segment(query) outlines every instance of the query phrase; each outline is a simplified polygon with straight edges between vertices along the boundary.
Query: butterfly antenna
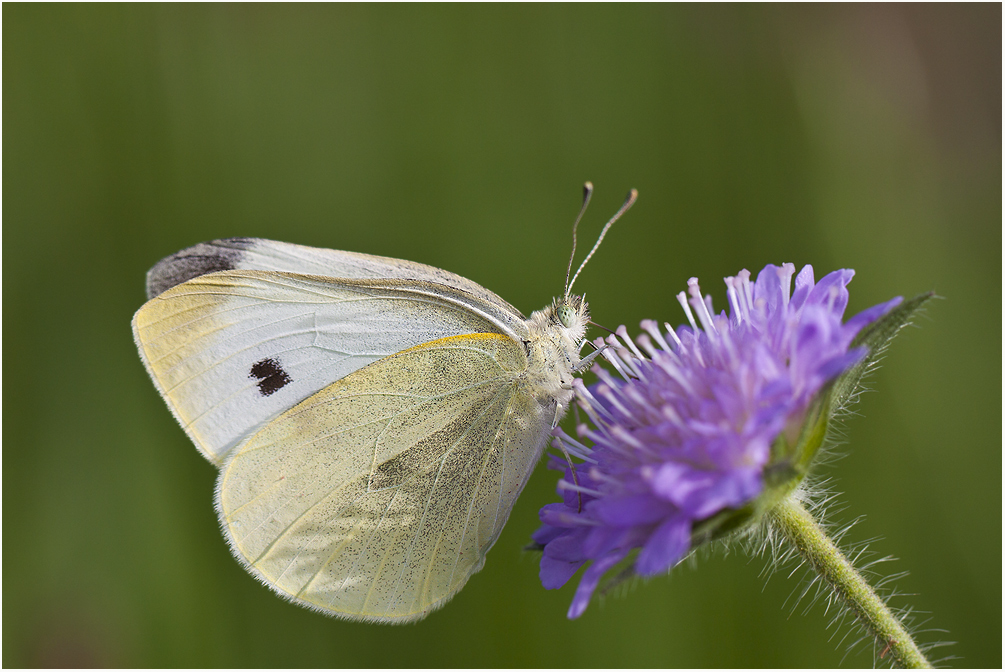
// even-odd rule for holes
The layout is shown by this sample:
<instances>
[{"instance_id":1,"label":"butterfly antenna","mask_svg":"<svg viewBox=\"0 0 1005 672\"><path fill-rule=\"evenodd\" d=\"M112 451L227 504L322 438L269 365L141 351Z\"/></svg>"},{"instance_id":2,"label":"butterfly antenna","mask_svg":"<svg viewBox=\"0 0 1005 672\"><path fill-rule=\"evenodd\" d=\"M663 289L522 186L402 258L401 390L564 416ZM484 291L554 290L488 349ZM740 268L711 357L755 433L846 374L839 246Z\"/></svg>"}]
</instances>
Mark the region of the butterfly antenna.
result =
<instances>
[{"instance_id":1,"label":"butterfly antenna","mask_svg":"<svg viewBox=\"0 0 1005 672\"><path fill-rule=\"evenodd\" d=\"M604 326L592 321L593 320L589 320L588 323L589 324L593 326L597 327L611 334L615 334L616 336L616 332Z\"/></svg>"},{"instance_id":2,"label":"butterfly antenna","mask_svg":"<svg viewBox=\"0 0 1005 672\"><path fill-rule=\"evenodd\" d=\"M573 277L571 282L568 283L566 290L566 296L568 296L575 281L583 269L600 245L610 227L629 209L632 207L638 196L638 190L632 189L629 193L623 205L607 223L602 230L595 244L582 263Z\"/></svg>"},{"instance_id":3,"label":"butterfly antenna","mask_svg":"<svg viewBox=\"0 0 1005 672\"><path fill-rule=\"evenodd\" d=\"M580 211L574 223L572 232L573 242L572 249L567 270L565 288L565 298L569 298L569 279L576 249L577 239L577 229L580 221L586 210L592 196L593 188L592 182L586 181L583 187L583 203Z\"/></svg>"}]
</instances>

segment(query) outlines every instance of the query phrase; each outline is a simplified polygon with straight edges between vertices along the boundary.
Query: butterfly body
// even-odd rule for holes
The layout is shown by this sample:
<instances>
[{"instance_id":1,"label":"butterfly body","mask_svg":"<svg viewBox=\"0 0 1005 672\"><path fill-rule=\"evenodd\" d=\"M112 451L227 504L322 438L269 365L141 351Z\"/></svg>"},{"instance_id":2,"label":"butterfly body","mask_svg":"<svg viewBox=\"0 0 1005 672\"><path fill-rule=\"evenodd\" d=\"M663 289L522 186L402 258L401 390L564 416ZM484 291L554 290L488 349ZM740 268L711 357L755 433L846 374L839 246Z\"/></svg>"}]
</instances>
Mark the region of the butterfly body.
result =
<instances>
[{"instance_id":1,"label":"butterfly body","mask_svg":"<svg viewBox=\"0 0 1005 672\"><path fill-rule=\"evenodd\" d=\"M255 239L229 239L200 244L164 259L147 274L148 301L132 320L135 340L150 376L180 423L204 456L221 469L215 499L223 531L236 557L258 578L284 597L326 613L361 620L401 622L419 619L449 600L482 565L545 446L549 433L568 407L588 316L585 301L570 295L526 318L499 297L462 276L412 262Z\"/></svg>"}]
</instances>

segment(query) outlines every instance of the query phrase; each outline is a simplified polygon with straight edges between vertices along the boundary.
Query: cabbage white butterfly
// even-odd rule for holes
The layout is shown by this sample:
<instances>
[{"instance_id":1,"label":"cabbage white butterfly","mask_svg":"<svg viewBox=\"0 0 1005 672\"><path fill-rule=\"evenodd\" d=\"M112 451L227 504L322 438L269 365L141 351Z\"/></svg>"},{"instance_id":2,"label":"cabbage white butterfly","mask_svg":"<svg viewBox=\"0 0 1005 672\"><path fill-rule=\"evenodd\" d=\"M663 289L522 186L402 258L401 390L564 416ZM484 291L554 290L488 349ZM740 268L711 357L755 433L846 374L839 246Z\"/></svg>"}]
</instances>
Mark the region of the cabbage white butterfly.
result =
<instances>
[{"instance_id":1,"label":"cabbage white butterfly","mask_svg":"<svg viewBox=\"0 0 1005 672\"><path fill-rule=\"evenodd\" d=\"M464 277L420 263L259 239L234 238L201 243L161 260L147 274L148 301L135 314L131 325L139 353L157 389L200 452L220 469L215 497L221 527L235 557L256 577L283 597L318 611L351 619L395 623L420 619L449 600L482 565L544 448L547 438L572 401L571 379L599 353L580 358L588 316L587 303L569 290L610 226L637 198L633 190L566 287L564 295L528 318L498 296ZM588 183L573 234L588 203L593 187Z\"/></svg>"}]
</instances>

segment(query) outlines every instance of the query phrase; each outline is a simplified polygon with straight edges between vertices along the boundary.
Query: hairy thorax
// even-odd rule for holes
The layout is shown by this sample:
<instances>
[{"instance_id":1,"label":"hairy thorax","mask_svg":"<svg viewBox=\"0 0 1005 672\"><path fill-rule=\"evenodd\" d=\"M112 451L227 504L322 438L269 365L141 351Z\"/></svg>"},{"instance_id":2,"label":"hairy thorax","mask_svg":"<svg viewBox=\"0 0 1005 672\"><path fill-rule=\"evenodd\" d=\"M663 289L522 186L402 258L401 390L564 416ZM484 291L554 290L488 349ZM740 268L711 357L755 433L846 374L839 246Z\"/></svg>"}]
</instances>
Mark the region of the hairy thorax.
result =
<instances>
[{"instance_id":1,"label":"hairy thorax","mask_svg":"<svg viewBox=\"0 0 1005 672\"><path fill-rule=\"evenodd\" d=\"M564 414L572 400L573 394L572 387L573 377L580 360L580 351L589 317L586 303L578 295L556 300L552 305L533 313L526 323L529 334L526 345L528 353L527 383L531 388L534 396L543 406L557 402L556 421Z\"/></svg>"}]
</instances>

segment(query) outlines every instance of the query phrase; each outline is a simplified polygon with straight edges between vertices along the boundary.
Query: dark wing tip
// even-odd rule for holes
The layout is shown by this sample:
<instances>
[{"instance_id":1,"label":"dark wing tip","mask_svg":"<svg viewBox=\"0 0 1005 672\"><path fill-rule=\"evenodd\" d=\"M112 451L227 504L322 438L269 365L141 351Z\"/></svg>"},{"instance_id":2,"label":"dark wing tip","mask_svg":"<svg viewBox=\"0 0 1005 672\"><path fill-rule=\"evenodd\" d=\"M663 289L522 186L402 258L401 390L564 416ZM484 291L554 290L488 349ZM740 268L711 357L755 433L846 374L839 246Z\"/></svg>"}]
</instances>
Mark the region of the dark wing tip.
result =
<instances>
[{"instance_id":1,"label":"dark wing tip","mask_svg":"<svg viewBox=\"0 0 1005 672\"><path fill-rule=\"evenodd\" d=\"M227 238L197 244L162 259L148 271L146 281L147 298L152 299L167 290L190 279L209 273L238 268L244 253L255 244L255 238Z\"/></svg>"}]
</instances>

